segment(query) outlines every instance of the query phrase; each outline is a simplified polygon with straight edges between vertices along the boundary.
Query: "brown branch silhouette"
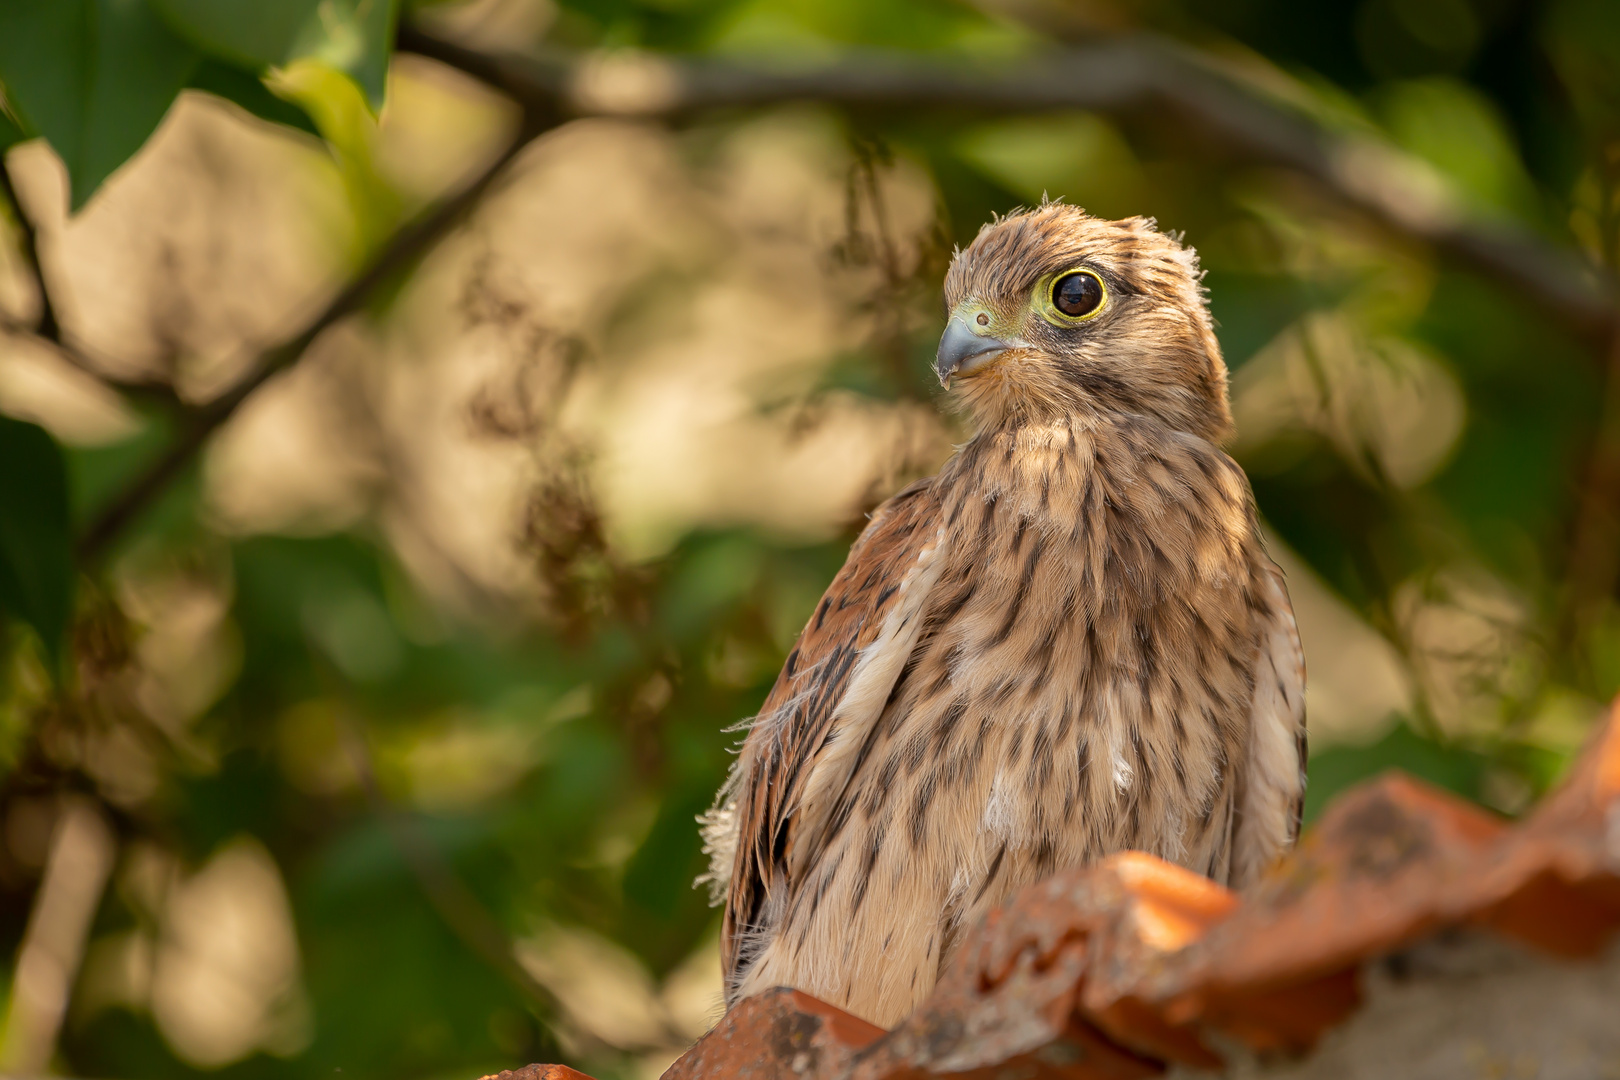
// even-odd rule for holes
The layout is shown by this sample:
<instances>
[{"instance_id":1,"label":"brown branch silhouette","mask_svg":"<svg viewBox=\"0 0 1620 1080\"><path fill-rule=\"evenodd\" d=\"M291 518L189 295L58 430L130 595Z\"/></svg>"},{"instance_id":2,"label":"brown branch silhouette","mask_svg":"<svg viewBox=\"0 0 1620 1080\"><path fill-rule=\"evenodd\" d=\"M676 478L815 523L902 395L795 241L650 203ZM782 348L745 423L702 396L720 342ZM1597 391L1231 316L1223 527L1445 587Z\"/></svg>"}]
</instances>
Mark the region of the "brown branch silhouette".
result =
<instances>
[{"instance_id":1,"label":"brown branch silhouette","mask_svg":"<svg viewBox=\"0 0 1620 1080\"><path fill-rule=\"evenodd\" d=\"M1520 227L1478 218L1462 209L1433 171L1417 159L1374 137L1331 132L1307 116L1260 93L1197 52L1148 34L1117 36L1051 49L1009 68L867 51L810 69L776 70L724 61L643 56L609 59L489 52L467 47L410 24L400 31L398 46L464 71L506 93L523 107L525 120L520 138L468 187L402 230L300 333L264 353L241 381L220 396L185 413L181 432L165 451L98 514L80 540L80 559L91 563L187 466L217 428L268 378L292 365L323 332L358 309L374 289L410 264L462 219L526 142L568 118L609 115L679 122L718 110L754 108L795 101L817 101L861 113L1019 114L1077 108L1116 113L1160 111L1217 143L1224 152L1301 172L1343 202L1509 287L1603 353L1620 326L1619 290L1606 273Z\"/></svg>"},{"instance_id":2,"label":"brown branch silhouette","mask_svg":"<svg viewBox=\"0 0 1620 1080\"><path fill-rule=\"evenodd\" d=\"M613 115L678 122L712 111L808 100L868 113L1022 114L1063 109L1166 113L1228 154L1295 170L1354 208L1515 290L1601 351L1620 320L1615 283L1572 251L1549 244L1525 228L1479 218L1462 207L1428 164L1371 135L1333 133L1302 112L1269 98L1197 51L1148 33L1115 36L1053 48L1007 68L881 52L860 52L818 67L775 70L728 61L645 56L623 61L620 80L607 77L612 62L551 54L495 53L471 48L409 25L401 31L398 47L445 63L485 81L530 108L549 108L567 116Z\"/></svg>"}]
</instances>

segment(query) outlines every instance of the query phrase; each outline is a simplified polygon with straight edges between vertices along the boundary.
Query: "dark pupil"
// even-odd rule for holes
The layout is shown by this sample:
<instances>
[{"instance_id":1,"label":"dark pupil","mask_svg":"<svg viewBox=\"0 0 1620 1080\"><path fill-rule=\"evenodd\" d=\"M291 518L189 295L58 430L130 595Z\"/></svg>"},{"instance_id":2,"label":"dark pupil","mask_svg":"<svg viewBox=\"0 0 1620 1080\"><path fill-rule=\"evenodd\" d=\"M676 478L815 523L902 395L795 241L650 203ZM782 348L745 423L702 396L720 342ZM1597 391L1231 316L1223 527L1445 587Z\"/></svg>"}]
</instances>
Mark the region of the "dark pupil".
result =
<instances>
[{"instance_id":1,"label":"dark pupil","mask_svg":"<svg viewBox=\"0 0 1620 1080\"><path fill-rule=\"evenodd\" d=\"M1097 308L1102 298L1101 284L1094 275L1084 272L1067 275L1058 281L1053 292L1053 301L1058 310L1071 317L1079 317L1089 314Z\"/></svg>"}]
</instances>

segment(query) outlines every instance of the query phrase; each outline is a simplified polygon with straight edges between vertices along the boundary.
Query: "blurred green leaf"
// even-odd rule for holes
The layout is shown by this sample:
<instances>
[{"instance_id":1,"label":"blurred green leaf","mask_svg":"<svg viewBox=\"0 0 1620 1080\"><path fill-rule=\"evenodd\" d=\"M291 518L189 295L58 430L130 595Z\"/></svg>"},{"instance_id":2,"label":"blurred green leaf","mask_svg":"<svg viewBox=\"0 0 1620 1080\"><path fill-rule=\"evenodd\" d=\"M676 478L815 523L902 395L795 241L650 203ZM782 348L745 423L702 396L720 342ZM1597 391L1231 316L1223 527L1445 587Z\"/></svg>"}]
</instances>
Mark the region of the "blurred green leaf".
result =
<instances>
[{"instance_id":1,"label":"blurred green leaf","mask_svg":"<svg viewBox=\"0 0 1620 1080\"><path fill-rule=\"evenodd\" d=\"M1548 52L1578 112L1587 126L1602 137L1612 137L1620 128L1620 7L1608 0L1562 0L1547 6L1543 34Z\"/></svg>"},{"instance_id":2,"label":"blurred green leaf","mask_svg":"<svg viewBox=\"0 0 1620 1080\"><path fill-rule=\"evenodd\" d=\"M325 62L351 76L363 90L373 110L381 109L385 96L389 60L393 45L399 0L327 0L320 8L320 22L307 25L294 46L289 59L311 58Z\"/></svg>"},{"instance_id":3,"label":"blurred green leaf","mask_svg":"<svg viewBox=\"0 0 1620 1080\"><path fill-rule=\"evenodd\" d=\"M1401 147L1431 163L1453 183L1476 213L1493 216L1510 216L1535 224L1542 214L1537 195L1502 117L1482 94L1457 79L1437 78L1396 83L1381 95L1382 113L1391 135Z\"/></svg>"},{"instance_id":4,"label":"blurred green leaf","mask_svg":"<svg viewBox=\"0 0 1620 1080\"><path fill-rule=\"evenodd\" d=\"M965 131L957 144L962 158L1022 198L1026 205L1038 205L1044 198L1061 199L1105 217L1123 217L1138 211L1145 199L1145 180L1130 148L1112 124L1096 114L1074 113L1007 120L978 125Z\"/></svg>"},{"instance_id":5,"label":"blurred green leaf","mask_svg":"<svg viewBox=\"0 0 1620 1080\"><path fill-rule=\"evenodd\" d=\"M757 541L743 533L695 535L684 542L674 559L660 610L673 636L682 637L698 633L755 585L762 568L761 554Z\"/></svg>"},{"instance_id":6,"label":"blurred green leaf","mask_svg":"<svg viewBox=\"0 0 1620 1080\"><path fill-rule=\"evenodd\" d=\"M398 0L149 0L175 30L211 54L252 69L284 65L300 59L315 59L349 75L364 91L372 109L380 108L385 94L387 71L398 12Z\"/></svg>"},{"instance_id":7,"label":"blurred green leaf","mask_svg":"<svg viewBox=\"0 0 1620 1080\"><path fill-rule=\"evenodd\" d=\"M1300 282L1268 274L1224 270L1211 266L1206 272L1204 283L1209 291L1210 310L1215 319L1224 358L1229 367L1235 370L1300 317L1314 308L1324 308L1342 301L1344 290L1314 289Z\"/></svg>"},{"instance_id":8,"label":"blurred green leaf","mask_svg":"<svg viewBox=\"0 0 1620 1080\"><path fill-rule=\"evenodd\" d=\"M1332 798L1347 788L1391 769L1397 769L1471 800L1479 801L1481 785L1491 764L1490 759L1478 752L1437 742L1417 733L1404 723L1398 723L1382 738L1369 746L1334 746L1310 757L1304 818L1308 822L1313 821Z\"/></svg>"},{"instance_id":9,"label":"blurred green leaf","mask_svg":"<svg viewBox=\"0 0 1620 1080\"><path fill-rule=\"evenodd\" d=\"M1592 668L1595 694L1601 700L1610 700L1620 693L1620 606L1611 601L1601 611L1594 621L1587 661Z\"/></svg>"},{"instance_id":10,"label":"blurred green leaf","mask_svg":"<svg viewBox=\"0 0 1620 1080\"><path fill-rule=\"evenodd\" d=\"M152 133L199 63L200 55L153 16L142 0L0 0L0 76L11 104L29 129L46 137L69 169L72 207L81 208L105 178L135 153Z\"/></svg>"},{"instance_id":11,"label":"blurred green leaf","mask_svg":"<svg viewBox=\"0 0 1620 1080\"><path fill-rule=\"evenodd\" d=\"M668 793L645 840L626 866L623 882L624 896L629 905L627 935L657 971L666 969L684 957L708 921L706 892L693 886L696 878L706 869L695 817L708 809L720 777L704 775L699 782L687 784ZM686 933L671 933L681 921L686 925Z\"/></svg>"},{"instance_id":12,"label":"blurred green leaf","mask_svg":"<svg viewBox=\"0 0 1620 1080\"><path fill-rule=\"evenodd\" d=\"M26 621L37 632L54 662L60 659L73 609L76 575L72 557L67 474L62 452L50 435L36 425L0 415L0 609Z\"/></svg>"},{"instance_id":13,"label":"blurred green leaf","mask_svg":"<svg viewBox=\"0 0 1620 1080\"><path fill-rule=\"evenodd\" d=\"M282 63L292 54L294 46L312 22L318 22L322 0L149 0L153 8L178 32L201 48L222 59L250 68L259 68Z\"/></svg>"},{"instance_id":14,"label":"blurred green leaf","mask_svg":"<svg viewBox=\"0 0 1620 1080\"><path fill-rule=\"evenodd\" d=\"M0 154L11 146L23 141L27 138L26 134L11 118L4 110L0 107ZM8 214L11 208L7 208Z\"/></svg>"}]
</instances>

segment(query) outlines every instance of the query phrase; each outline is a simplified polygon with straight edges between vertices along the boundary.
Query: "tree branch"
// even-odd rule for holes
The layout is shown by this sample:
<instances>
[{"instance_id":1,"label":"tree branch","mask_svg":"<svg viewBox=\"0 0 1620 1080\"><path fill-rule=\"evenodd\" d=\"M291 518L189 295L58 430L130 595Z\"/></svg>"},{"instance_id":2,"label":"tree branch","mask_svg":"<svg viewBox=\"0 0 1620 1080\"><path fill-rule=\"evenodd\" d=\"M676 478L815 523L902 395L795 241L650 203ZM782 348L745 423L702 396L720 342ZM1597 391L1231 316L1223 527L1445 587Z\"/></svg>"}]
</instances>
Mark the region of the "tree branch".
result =
<instances>
[{"instance_id":1,"label":"tree branch","mask_svg":"<svg viewBox=\"0 0 1620 1080\"><path fill-rule=\"evenodd\" d=\"M466 189L399 233L302 333L262 355L246 377L221 396L195 409L175 442L99 514L80 540L80 558L92 561L189 463L214 431L266 380L292 364L328 328L355 311L378 285L424 252L472 207L511 158L533 137L569 117L612 115L680 122L715 110L757 107L793 101L819 101L862 112L1017 114L1076 108L1118 113L1150 108L1170 113L1253 161L1282 165L1300 171L1349 204L1506 285L1594 345L1606 346L1620 325L1615 283L1568 251L1547 244L1524 229L1476 219L1459 208L1444 182L1426 164L1374 138L1331 133L1304 115L1263 97L1191 51L1148 35L1114 38L1047 52L1005 69L890 53L864 53L811 69L772 71L722 61L627 57L618 63L572 57L482 52L405 25L397 46L458 68L507 93L525 108L524 134Z\"/></svg>"},{"instance_id":2,"label":"tree branch","mask_svg":"<svg viewBox=\"0 0 1620 1080\"><path fill-rule=\"evenodd\" d=\"M299 334L262 354L239 381L215 398L193 409L175 440L99 512L79 540L78 555L82 563L95 562L118 536L183 472L212 435L242 403L273 376L293 365L324 332L359 309L378 287L400 273L452 230L491 188L509 164L532 140L559 121L556 111L543 105L526 108L519 134L506 150L466 187L397 232Z\"/></svg>"},{"instance_id":3,"label":"tree branch","mask_svg":"<svg viewBox=\"0 0 1620 1080\"><path fill-rule=\"evenodd\" d=\"M772 70L712 60L626 59L616 74L611 61L482 52L407 25L400 33L399 48L438 60L491 84L530 108L551 108L566 116L613 115L679 121L708 111L798 101L818 101L858 111L1018 114L1078 108L1119 114L1145 109L1172 114L1194 131L1211 136L1224 150L1305 174L1344 202L1512 288L1600 350L1620 322L1615 283L1568 250L1549 245L1524 228L1479 219L1462 209L1448 185L1428 164L1372 136L1335 134L1296 110L1264 97L1193 51L1151 35L1122 36L1050 51L1002 68L884 53L863 53L810 69Z\"/></svg>"}]
</instances>

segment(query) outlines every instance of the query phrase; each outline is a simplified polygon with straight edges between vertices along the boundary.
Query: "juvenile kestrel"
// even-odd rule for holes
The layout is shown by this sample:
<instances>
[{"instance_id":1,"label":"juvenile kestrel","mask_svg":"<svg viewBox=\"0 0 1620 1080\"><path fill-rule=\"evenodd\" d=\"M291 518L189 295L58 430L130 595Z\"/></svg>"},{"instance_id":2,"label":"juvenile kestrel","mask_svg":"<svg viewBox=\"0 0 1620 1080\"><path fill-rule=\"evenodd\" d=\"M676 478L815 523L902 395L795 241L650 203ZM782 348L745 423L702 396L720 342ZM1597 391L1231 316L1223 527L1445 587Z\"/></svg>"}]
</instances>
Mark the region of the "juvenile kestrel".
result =
<instances>
[{"instance_id":1,"label":"juvenile kestrel","mask_svg":"<svg viewBox=\"0 0 1620 1080\"><path fill-rule=\"evenodd\" d=\"M886 1027L904 1018L929 992L967 927L1026 884L1127 848L1143 850L1241 888L1296 839L1305 780L1304 663L1283 575L1265 553L1246 476L1219 447L1231 430L1225 367L1206 307L1195 253L1139 217L1110 222L1058 203L991 222L953 261L944 283L949 321L937 353L937 375L971 412L977 432L934 477L909 486L877 509L790 654L705 825L714 879L726 900L722 945L727 1003L777 985L794 986Z\"/></svg>"}]
</instances>

